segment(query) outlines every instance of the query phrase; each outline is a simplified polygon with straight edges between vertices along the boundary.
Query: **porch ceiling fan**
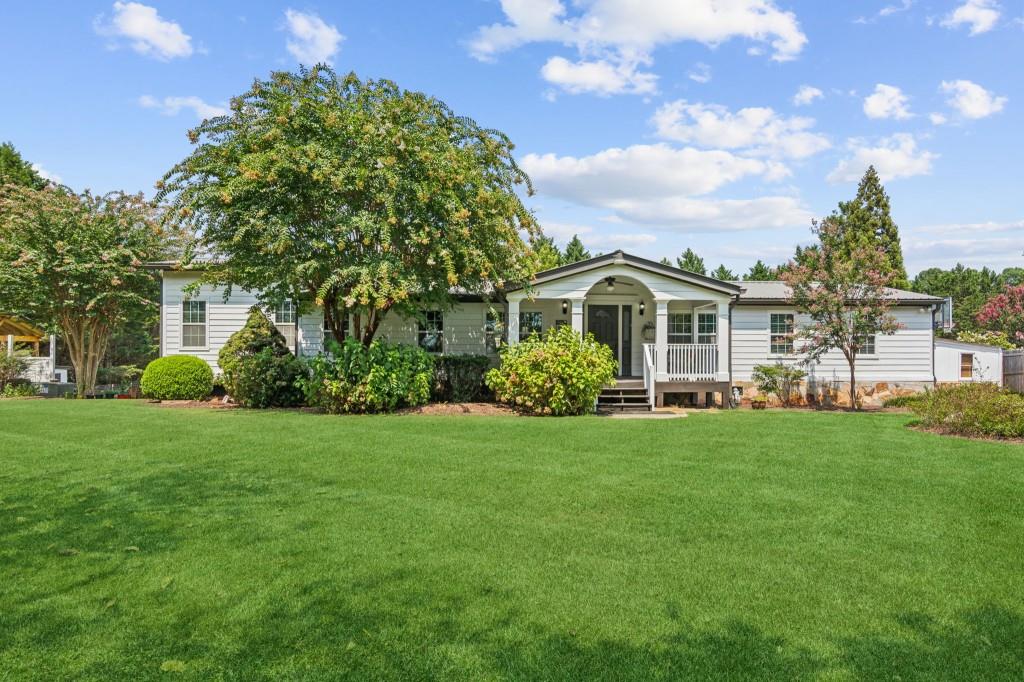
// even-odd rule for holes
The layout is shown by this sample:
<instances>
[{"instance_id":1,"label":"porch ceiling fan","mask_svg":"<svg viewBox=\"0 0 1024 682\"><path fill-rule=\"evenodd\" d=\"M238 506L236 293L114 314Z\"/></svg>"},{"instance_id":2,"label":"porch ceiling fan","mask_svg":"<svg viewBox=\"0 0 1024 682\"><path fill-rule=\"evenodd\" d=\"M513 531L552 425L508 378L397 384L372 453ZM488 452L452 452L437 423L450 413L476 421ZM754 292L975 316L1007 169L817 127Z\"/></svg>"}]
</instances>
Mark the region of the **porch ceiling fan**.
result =
<instances>
[{"instance_id":1,"label":"porch ceiling fan","mask_svg":"<svg viewBox=\"0 0 1024 682\"><path fill-rule=\"evenodd\" d=\"M616 282L616 278L613 276L607 276L605 280L607 287L607 292L613 292L615 288ZM621 282L621 284L628 286L634 286L631 282Z\"/></svg>"}]
</instances>

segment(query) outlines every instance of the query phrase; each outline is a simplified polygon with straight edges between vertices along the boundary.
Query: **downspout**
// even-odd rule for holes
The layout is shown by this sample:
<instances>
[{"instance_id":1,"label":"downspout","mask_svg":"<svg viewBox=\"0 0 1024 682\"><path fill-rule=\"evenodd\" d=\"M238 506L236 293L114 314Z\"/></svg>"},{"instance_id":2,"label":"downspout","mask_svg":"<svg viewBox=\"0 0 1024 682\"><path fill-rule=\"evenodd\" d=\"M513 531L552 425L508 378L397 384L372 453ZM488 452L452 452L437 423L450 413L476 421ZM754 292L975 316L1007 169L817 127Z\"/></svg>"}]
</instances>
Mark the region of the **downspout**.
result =
<instances>
[{"instance_id":1,"label":"downspout","mask_svg":"<svg viewBox=\"0 0 1024 682\"><path fill-rule=\"evenodd\" d=\"M933 388L937 388L937 378L935 368L935 316L936 312L939 308L939 304L932 304L932 324L930 329L931 337L930 351L931 353L932 380Z\"/></svg>"},{"instance_id":2,"label":"downspout","mask_svg":"<svg viewBox=\"0 0 1024 682\"><path fill-rule=\"evenodd\" d=\"M728 399L730 406L733 398L733 388L734 384L733 379L733 338L734 334L733 311L735 305L739 298L739 294L730 297L729 310L729 334L728 343L729 359L728 370L729 376Z\"/></svg>"}]
</instances>

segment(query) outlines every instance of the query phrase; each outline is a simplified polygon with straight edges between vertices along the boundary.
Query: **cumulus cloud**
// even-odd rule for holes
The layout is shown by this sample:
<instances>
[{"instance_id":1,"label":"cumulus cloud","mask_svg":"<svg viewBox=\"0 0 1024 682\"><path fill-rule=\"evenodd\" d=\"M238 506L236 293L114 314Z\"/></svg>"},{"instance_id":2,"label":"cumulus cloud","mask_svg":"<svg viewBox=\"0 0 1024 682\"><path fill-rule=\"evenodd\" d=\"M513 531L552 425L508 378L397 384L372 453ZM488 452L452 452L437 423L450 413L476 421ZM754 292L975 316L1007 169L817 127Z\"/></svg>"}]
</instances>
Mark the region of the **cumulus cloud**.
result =
<instances>
[{"instance_id":1,"label":"cumulus cloud","mask_svg":"<svg viewBox=\"0 0 1024 682\"><path fill-rule=\"evenodd\" d=\"M942 125L947 122L947 118L944 114L937 112L931 112L928 116L931 123L935 125Z\"/></svg>"},{"instance_id":2,"label":"cumulus cloud","mask_svg":"<svg viewBox=\"0 0 1024 682\"><path fill-rule=\"evenodd\" d=\"M890 118L900 120L912 117L909 107L909 98L903 94L900 88L884 84L876 84L874 92L863 101L863 110L868 117L874 119L886 119Z\"/></svg>"},{"instance_id":3,"label":"cumulus cloud","mask_svg":"<svg viewBox=\"0 0 1024 682\"><path fill-rule=\"evenodd\" d=\"M712 79L712 73L711 68L708 64L701 62L697 62L690 70L687 75L692 80L698 83L704 84L710 82Z\"/></svg>"},{"instance_id":4,"label":"cumulus cloud","mask_svg":"<svg viewBox=\"0 0 1024 682\"><path fill-rule=\"evenodd\" d=\"M686 4L651 0L604 0L600 2L572 3L572 13L561 0L501 0L505 21L479 28L468 44L470 54L483 61L493 60L498 54L529 43L552 42L574 47L580 59L575 64L580 67L604 62L601 73L614 82L616 71L649 63L651 54L657 47L683 41L694 41L714 46L734 38L743 38L772 46L774 60L786 61L797 57L807 40L794 14L777 8L772 0L734 0L728 4L710 0L694 0ZM561 86L565 82L577 87L570 92L595 92L607 94L615 88L580 88L577 84L580 78L564 78L552 83ZM561 58L554 73L565 76L572 61ZM616 92L635 93L649 92L647 88L622 87Z\"/></svg>"},{"instance_id":5,"label":"cumulus cloud","mask_svg":"<svg viewBox=\"0 0 1024 682\"><path fill-rule=\"evenodd\" d=\"M940 91L951 96L946 102L963 117L971 119L980 119L1002 111L1007 101L1007 97L995 95L981 86L968 80L956 80L954 81L943 81L940 86Z\"/></svg>"},{"instance_id":6,"label":"cumulus cloud","mask_svg":"<svg viewBox=\"0 0 1024 682\"><path fill-rule=\"evenodd\" d=\"M941 25L947 28L955 29L965 25L970 26L969 35L974 36L984 33L995 27L1000 16L1000 9L998 3L993 0L968 0L957 7L942 20Z\"/></svg>"},{"instance_id":7,"label":"cumulus cloud","mask_svg":"<svg viewBox=\"0 0 1024 682\"><path fill-rule=\"evenodd\" d=\"M624 221L654 225L687 231L716 231L788 226L806 224L810 215L795 198L770 196L751 199L717 199L704 196L731 183L747 178L773 180L786 174L786 169L774 161L742 157L723 150L677 149L664 143L609 149L583 157L527 154L520 163L530 175L540 193L588 207L608 210Z\"/></svg>"},{"instance_id":8,"label":"cumulus cloud","mask_svg":"<svg viewBox=\"0 0 1024 682\"><path fill-rule=\"evenodd\" d=\"M931 172L932 163L939 155L918 148L914 136L906 133L898 133L882 139L874 147L860 139L851 139L847 145L852 155L841 161L826 178L829 183L855 182L859 180L869 165L873 165L883 181L926 174Z\"/></svg>"},{"instance_id":9,"label":"cumulus cloud","mask_svg":"<svg viewBox=\"0 0 1024 682\"><path fill-rule=\"evenodd\" d=\"M664 139L710 147L729 149L744 149L753 154L795 158L807 157L830 147L828 137L808 131L815 123L813 119L804 117L784 117L767 107L750 107L741 109L733 113L723 106L715 104L690 103L685 100L677 100L658 107L652 119L658 135Z\"/></svg>"},{"instance_id":10,"label":"cumulus cloud","mask_svg":"<svg viewBox=\"0 0 1024 682\"><path fill-rule=\"evenodd\" d=\"M802 85L792 99L795 106L803 106L811 104L815 99L819 99L825 97L821 89L808 85Z\"/></svg>"},{"instance_id":11,"label":"cumulus cloud","mask_svg":"<svg viewBox=\"0 0 1024 682\"><path fill-rule=\"evenodd\" d=\"M149 95L142 95L138 101L139 105L145 108L158 109L163 115L172 116L176 115L184 109L190 109L194 114L200 120L229 114L227 107L209 104L197 96L172 96L159 99Z\"/></svg>"},{"instance_id":12,"label":"cumulus cloud","mask_svg":"<svg viewBox=\"0 0 1024 682\"><path fill-rule=\"evenodd\" d=\"M331 64L344 37L335 26L326 23L316 14L287 9L285 13L286 29L289 35L286 45L288 52L301 64L310 66L320 63Z\"/></svg>"},{"instance_id":13,"label":"cumulus cloud","mask_svg":"<svg viewBox=\"0 0 1024 682\"><path fill-rule=\"evenodd\" d=\"M50 172L40 164L36 163L32 163L31 168L41 177L45 180L58 184L62 184L62 179L60 175Z\"/></svg>"},{"instance_id":14,"label":"cumulus cloud","mask_svg":"<svg viewBox=\"0 0 1024 682\"><path fill-rule=\"evenodd\" d=\"M118 39L125 39L132 49L140 54L164 61L180 57L189 57L193 52L191 37L184 32L178 23L162 18L154 7L135 2L114 2L113 7L113 14L108 22L102 15L94 23L94 27L98 34L114 39L112 46L116 47Z\"/></svg>"},{"instance_id":15,"label":"cumulus cloud","mask_svg":"<svg viewBox=\"0 0 1024 682\"><path fill-rule=\"evenodd\" d=\"M638 71L638 64L619 61L615 63L605 60L583 61L572 62L560 56L556 56L549 59L542 68L541 73L545 80L571 94L591 93L603 96L628 93L635 94L651 94L657 91L657 75Z\"/></svg>"}]
</instances>

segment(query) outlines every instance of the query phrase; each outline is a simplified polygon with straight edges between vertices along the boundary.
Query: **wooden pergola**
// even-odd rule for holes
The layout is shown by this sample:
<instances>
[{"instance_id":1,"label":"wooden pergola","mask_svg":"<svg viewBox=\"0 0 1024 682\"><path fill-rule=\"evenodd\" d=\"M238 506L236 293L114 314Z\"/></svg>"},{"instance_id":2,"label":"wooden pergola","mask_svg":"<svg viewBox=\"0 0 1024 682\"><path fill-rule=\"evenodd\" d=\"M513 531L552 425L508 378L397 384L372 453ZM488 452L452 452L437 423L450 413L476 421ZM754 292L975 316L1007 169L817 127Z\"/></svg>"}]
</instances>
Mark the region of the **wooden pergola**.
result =
<instances>
[{"instance_id":1,"label":"wooden pergola","mask_svg":"<svg viewBox=\"0 0 1024 682\"><path fill-rule=\"evenodd\" d=\"M0 314L0 339L6 339L8 353L13 349L13 343L29 343L33 345L34 355L38 356L40 352L40 344L47 336L44 331L28 323L8 315Z\"/></svg>"}]
</instances>

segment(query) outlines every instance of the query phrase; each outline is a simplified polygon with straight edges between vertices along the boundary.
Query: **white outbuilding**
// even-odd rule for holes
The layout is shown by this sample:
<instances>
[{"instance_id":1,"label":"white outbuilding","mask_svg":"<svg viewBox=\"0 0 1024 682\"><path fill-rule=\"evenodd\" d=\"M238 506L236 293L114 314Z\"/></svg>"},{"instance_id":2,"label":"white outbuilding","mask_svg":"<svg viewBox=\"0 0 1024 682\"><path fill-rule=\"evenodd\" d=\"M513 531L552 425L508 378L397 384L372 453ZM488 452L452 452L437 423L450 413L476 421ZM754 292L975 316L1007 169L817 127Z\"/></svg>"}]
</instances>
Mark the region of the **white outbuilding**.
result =
<instances>
[{"instance_id":1,"label":"white outbuilding","mask_svg":"<svg viewBox=\"0 0 1024 682\"><path fill-rule=\"evenodd\" d=\"M1003 350L997 347L963 342L949 339L935 338L935 377L937 383L984 382L991 382L1002 386Z\"/></svg>"}]
</instances>

